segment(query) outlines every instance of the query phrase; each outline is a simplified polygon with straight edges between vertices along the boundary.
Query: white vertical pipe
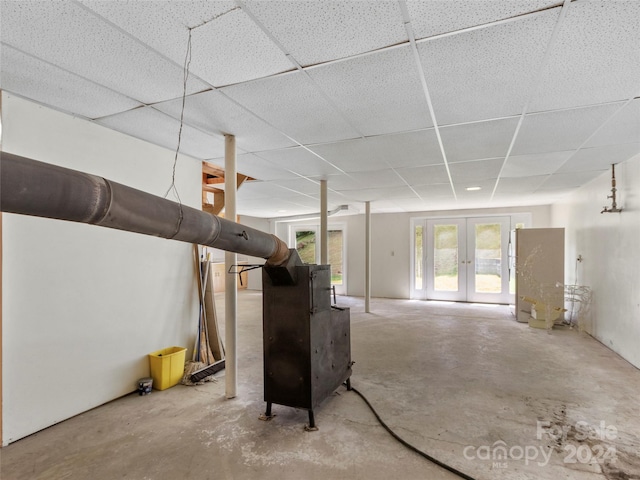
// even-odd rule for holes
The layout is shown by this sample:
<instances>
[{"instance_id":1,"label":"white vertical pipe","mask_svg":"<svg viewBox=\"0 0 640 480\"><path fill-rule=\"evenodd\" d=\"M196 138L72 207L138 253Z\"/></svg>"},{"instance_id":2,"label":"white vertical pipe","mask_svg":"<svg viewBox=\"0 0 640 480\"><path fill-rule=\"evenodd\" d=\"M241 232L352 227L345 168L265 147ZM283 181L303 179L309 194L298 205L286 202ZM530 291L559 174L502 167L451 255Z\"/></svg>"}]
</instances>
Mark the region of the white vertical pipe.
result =
<instances>
[{"instance_id":1,"label":"white vertical pipe","mask_svg":"<svg viewBox=\"0 0 640 480\"><path fill-rule=\"evenodd\" d=\"M329 261L328 260L328 196L327 180L321 180L321 204L320 208L321 214L320 213L321 227L320 243L321 249L321 258L320 265L327 265Z\"/></svg>"},{"instance_id":2,"label":"white vertical pipe","mask_svg":"<svg viewBox=\"0 0 640 480\"><path fill-rule=\"evenodd\" d=\"M227 399L235 398L237 389L237 352L236 348L237 338L237 275L226 273L225 278L225 390ZM237 183L236 160L236 148L235 135L225 135L225 219L236 222L236 201ZM225 252L225 271L229 272L233 265L237 265L237 253Z\"/></svg>"},{"instance_id":3,"label":"white vertical pipe","mask_svg":"<svg viewBox=\"0 0 640 480\"><path fill-rule=\"evenodd\" d=\"M371 283L371 209L370 202L368 201L364 203L366 207L365 216L365 313L370 313Z\"/></svg>"}]
</instances>

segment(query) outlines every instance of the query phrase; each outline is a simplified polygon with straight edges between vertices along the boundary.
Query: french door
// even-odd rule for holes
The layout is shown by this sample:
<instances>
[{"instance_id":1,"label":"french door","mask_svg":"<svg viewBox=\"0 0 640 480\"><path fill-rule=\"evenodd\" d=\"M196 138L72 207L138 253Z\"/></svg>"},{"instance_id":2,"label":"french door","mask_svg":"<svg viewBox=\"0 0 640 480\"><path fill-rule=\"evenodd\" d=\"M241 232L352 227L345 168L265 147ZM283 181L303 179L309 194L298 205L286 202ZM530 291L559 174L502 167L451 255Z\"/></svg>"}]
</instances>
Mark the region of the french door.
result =
<instances>
[{"instance_id":1,"label":"french door","mask_svg":"<svg viewBox=\"0 0 640 480\"><path fill-rule=\"evenodd\" d=\"M513 303L513 295L510 291L509 244L511 217L500 217L457 218L445 219L412 219L412 298L425 299L493 303Z\"/></svg>"}]
</instances>

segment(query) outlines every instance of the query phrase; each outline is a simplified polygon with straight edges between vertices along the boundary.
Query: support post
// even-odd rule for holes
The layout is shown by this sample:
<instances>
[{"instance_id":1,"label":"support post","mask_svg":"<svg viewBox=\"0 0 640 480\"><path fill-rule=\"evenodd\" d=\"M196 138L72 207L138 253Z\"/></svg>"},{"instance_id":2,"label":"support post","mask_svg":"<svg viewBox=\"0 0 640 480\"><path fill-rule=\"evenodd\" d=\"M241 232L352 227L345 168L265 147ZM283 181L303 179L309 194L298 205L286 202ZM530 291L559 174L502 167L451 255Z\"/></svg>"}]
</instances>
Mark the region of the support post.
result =
<instances>
[{"instance_id":1,"label":"support post","mask_svg":"<svg viewBox=\"0 0 640 480\"><path fill-rule=\"evenodd\" d=\"M237 389L237 352L236 348L237 334L237 275L226 273L225 279L225 394L227 399L235 398ZM236 148L235 135L225 135L225 219L236 222L236 198L237 186L236 163ZM225 256L225 272L229 272L233 265L237 264L237 253L226 251Z\"/></svg>"},{"instance_id":2,"label":"support post","mask_svg":"<svg viewBox=\"0 0 640 480\"><path fill-rule=\"evenodd\" d=\"M320 209L321 231L320 245L321 249L321 258L320 265L326 265L329 263L328 256L328 197L327 180L321 180L321 204Z\"/></svg>"},{"instance_id":3,"label":"support post","mask_svg":"<svg viewBox=\"0 0 640 480\"><path fill-rule=\"evenodd\" d=\"M371 211L370 200L364 203L366 207L365 216L365 313L370 313L371 283Z\"/></svg>"}]
</instances>

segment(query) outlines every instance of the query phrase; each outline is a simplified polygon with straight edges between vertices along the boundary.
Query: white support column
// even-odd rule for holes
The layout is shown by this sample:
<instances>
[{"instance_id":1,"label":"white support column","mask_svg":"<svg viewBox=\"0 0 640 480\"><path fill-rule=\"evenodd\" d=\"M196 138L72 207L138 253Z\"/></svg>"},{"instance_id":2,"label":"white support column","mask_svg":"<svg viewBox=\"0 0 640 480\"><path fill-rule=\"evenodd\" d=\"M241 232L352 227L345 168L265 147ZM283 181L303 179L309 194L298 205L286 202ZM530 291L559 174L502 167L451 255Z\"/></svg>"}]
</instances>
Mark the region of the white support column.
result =
<instances>
[{"instance_id":1,"label":"white support column","mask_svg":"<svg viewBox=\"0 0 640 480\"><path fill-rule=\"evenodd\" d=\"M233 274L225 274L225 393L227 399L235 398L237 389L237 352L236 348L237 334L237 276ZM236 160L236 148L235 135L225 135L225 218L230 221L236 222L236 201L237 183ZM229 272L232 266L237 264L237 253L225 252L225 271Z\"/></svg>"},{"instance_id":2,"label":"white support column","mask_svg":"<svg viewBox=\"0 0 640 480\"><path fill-rule=\"evenodd\" d=\"M328 257L328 195L327 180L321 180L321 204L320 209L321 231L320 235L321 257L320 265L327 265L329 261Z\"/></svg>"},{"instance_id":3,"label":"white support column","mask_svg":"<svg viewBox=\"0 0 640 480\"><path fill-rule=\"evenodd\" d=\"M365 216L365 313L370 313L371 283L371 209L370 202L368 201L364 203L366 207Z\"/></svg>"}]
</instances>

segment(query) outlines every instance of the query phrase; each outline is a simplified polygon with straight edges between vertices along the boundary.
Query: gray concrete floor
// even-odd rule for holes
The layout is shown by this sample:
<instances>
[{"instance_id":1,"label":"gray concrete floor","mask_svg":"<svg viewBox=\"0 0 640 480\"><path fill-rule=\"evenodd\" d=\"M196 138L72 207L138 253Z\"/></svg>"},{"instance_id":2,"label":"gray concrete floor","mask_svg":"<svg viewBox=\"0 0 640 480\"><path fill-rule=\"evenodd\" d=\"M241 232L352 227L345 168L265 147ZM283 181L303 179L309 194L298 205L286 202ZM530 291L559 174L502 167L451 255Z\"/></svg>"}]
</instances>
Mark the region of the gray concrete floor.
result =
<instances>
[{"instance_id":1,"label":"gray concrete floor","mask_svg":"<svg viewBox=\"0 0 640 480\"><path fill-rule=\"evenodd\" d=\"M366 395L386 422L401 436L420 449L478 479L640 479L640 417L639 413L640 371L590 337L562 327L549 333L514 321L509 307L381 299L372 301L372 314L364 314L362 298L340 297L339 303L352 308L353 385ZM218 373L218 382L192 387L179 386L147 396L129 395L33 435L0 450L2 479L303 479L458 479L395 442L379 425L358 395L341 388L316 411L317 432L305 432L306 411L274 405L276 416L270 423L257 420L265 408L262 400L261 293L242 291L239 297L239 386L237 399L224 399L224 372ZM225 304L218 296L218 310Z\"/></svg>"}]
</instances>

